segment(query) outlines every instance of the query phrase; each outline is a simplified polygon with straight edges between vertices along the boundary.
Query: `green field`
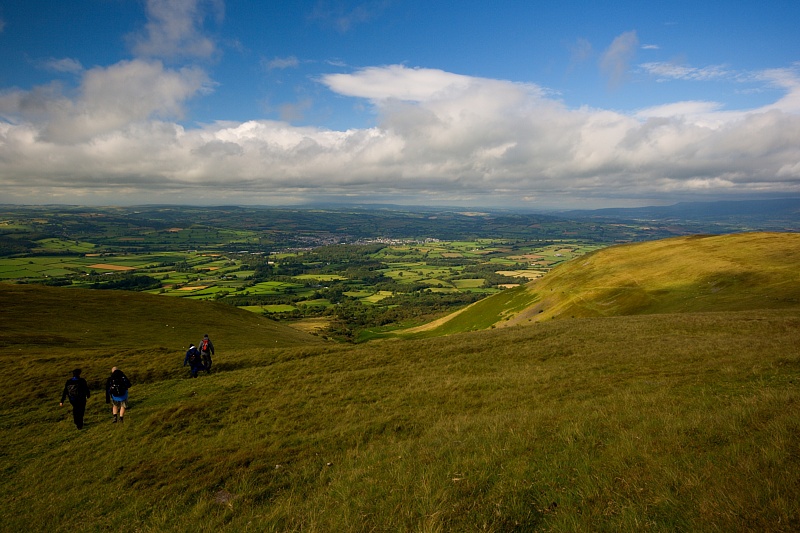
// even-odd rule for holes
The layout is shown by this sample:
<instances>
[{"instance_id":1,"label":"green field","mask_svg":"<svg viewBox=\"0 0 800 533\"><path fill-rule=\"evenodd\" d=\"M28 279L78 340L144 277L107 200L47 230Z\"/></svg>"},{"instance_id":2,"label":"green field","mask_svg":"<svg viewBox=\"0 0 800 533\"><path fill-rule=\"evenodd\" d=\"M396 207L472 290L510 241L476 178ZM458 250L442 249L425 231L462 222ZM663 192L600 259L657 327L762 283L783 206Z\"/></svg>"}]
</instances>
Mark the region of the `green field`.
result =
<instances>
[{"instance_id":1,"label":"green field","mask_svg":"<svg viewBox=\"0 0 800 533\"><path fill-rule=\"evenodd\" d=\"M131 283L134 289L156 294L195 300L223 301L252 312L286 320L305 320L313 316L334 316L331 333L343 339L363 338L361 330L387 331L386 321L394 322L394 329L411 320L418 324L445 314L475 300L542 275L566 253L577 256L596 249L599 245L574 241L536 244L498 239L477 239L466 241L409 242L400 244L333 246L310 250L265 254L236 253L208 250L170 251L166 243L164 250L152 251L157 245L150 241L147 247L151 252L111 252L98 245L83 254L76 246L85 241L63 241L76 247L54 250L59 241L48 241L54 252L69 254L0 258L0 282L36 282L81 288L100 288L115 283ZM205 238L210 236L173 228L157 234L171 238ZM114 235L113 240L148 241L156 235L146 232L140 235ZM339 309L344 301L361 303L362 309ZM150 278L140 286L133 283L136 276ZM414 295L427 292L425 307ZM460 299L453 299L454 294L467 295ZM433 298L446 302L440 306Z\"/></svg>"}]
</instances>

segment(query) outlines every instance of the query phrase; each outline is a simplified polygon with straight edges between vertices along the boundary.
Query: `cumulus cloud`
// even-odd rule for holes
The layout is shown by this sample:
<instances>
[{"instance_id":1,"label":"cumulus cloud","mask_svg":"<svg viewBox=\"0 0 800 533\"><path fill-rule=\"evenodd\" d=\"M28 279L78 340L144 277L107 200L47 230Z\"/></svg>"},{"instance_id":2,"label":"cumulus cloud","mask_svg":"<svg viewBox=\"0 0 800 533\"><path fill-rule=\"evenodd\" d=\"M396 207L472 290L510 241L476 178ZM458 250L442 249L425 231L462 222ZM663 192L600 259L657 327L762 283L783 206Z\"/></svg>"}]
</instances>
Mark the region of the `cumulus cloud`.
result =
<instances>
[{"instance_id":1,"label":"cumulus cloud","mask_svg":"<svg viewBox=\"0 0 800 533\"><path fill-rule=\"evenodd\" d=\"M146 0L146 10L148 21L143 31L129 36L132 49L137 56L170 58L177 57L210 57L216 51L216 44L203 32L203 24L208 14L212 13L220 20L224 15L224 5L222 0Z\"/></svg>"},{"instance_id":2,"label":"cumulus cloud","mask_svg":"<svg viewBox=\"0 0 800 533\"><path fill-rule=\"evenodd\" d=\"M621 196L647 198L662 196L697 198L698 194L767 192L800 193L800 109L796 106L800 92L800 77L793 69L760 72L764 80L785 91L778 101L758 109L727 111L716 102L676 102L627 114L600 109L570 108L535 85L461 75L439 70L390 65L321 77L320 83L339 95L365 101L374 107L379 122L373 127L340 131L314 127L297 127L283 121L221 122L186 128L169 119L180 114L185 100L201 90L205 80L201 72L166 70L160 63L138 60L87 72L77 94L68 96L58 85L0 95L0 169L0 179L7 196L17 190L58 190L63 184L83 191L103 191L111 184L136 198L136 191L157 191L162 200L173 194L228 194L228 201L265 203L312 197L406 198L423 196L428 203L518 205L526 198L547 198L562 205L565 200Z\"/></svg>"},{"instance_id":3,"label":"cumulus cloud","mask_svg":"<svg viewBox=\"0 0 800 533\"><path fill-rule=\"evenodd\" d=\"M168 70L158 61L131 60L122 62L106 68L97 67L86 71L74 96L66 95L59 84L54 84L35 88L29 91L17 90L0 95L0 114L11 122L27 122L36 129L38 138L47 142L70 144L80 143L127 126L132 123L156 117L167 118L181 118L185 101L201 91L208 81L204 71L191 68Z\"/></svg>"},{"instance_id":4,"label":"cumulus cloud","mask_svg":"<svg viewBox=\"0 0 800 533\"><path fill-rule=\"evenodd\" d=\"M607 76L612 87L615 87L622 83L637 49L639 43L636 31L630 31L622 34L615 38L610 45L604 52L600 60L600 67L603 73Z\"/></svg>"}]
</instances>

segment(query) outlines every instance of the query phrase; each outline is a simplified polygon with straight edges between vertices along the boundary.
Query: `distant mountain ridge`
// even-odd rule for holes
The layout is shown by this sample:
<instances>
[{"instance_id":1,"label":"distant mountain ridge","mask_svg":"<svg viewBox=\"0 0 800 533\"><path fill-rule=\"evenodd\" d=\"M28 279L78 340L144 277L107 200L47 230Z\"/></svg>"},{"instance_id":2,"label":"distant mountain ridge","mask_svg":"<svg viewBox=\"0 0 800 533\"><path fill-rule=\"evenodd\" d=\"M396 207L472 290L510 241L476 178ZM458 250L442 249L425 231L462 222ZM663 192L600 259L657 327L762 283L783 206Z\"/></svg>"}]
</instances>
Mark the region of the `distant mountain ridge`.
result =
<instances>
[{"instance_id":1,"label":"distant mountain ridge","mask_svg":"<svg viewBox=\"0 0 800 533\"><path fill-rule=\"evenodd\" d=\"M640 219L655 219L712 220L730 217L765 217L769 218L782 217L800 217L800 198L757 200L702 202L683 202L667 206L653 206L633 208L607 208L591 210L574 210L559 212L557 215L568 218L617 218Z\"/></svg>"}]
</instances>

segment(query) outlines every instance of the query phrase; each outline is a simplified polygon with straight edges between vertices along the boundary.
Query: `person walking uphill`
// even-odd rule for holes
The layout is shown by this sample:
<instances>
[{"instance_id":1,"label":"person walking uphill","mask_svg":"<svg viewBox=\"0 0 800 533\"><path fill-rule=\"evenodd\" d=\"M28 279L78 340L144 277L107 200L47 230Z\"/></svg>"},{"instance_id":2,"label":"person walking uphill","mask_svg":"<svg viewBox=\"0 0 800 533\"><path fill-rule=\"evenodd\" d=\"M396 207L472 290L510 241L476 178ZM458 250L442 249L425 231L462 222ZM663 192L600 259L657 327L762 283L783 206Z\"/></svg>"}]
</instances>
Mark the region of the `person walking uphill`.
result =
<instances>
[{"instance_id":1,"label":"person walking uphill","mask_svg":"<svg viewBox=\"0 0 800 533\"><path fill-rule=\"evenodd\" d=\"M185 355L183 366L190 365L191 377L196 378L199 370L206 370L208 373L208 368L204 366L201 360L201 355L198 349L191 343Z\"/></svg>"},{"instance_id":2,"label":"person walking uphill","mask_svg":"<svg viewBox=\"0 0 800 533\"><path fill-rule=\"evenodd\" d=\"M199 347L200 354L201 354L203 363L208 373L210 373L212 362L212 357L214 354L214 348L213 344L209 338L208 334L205 334L202 341L200 342Z\"/></svg>"},{"instance_id":3,"label":"person walking uphill","mask_svg":"<svg viewBox=\"0 0 800 533\"><path fill-rule=\"evenodd\" d=\"M85 379L80 377L81 369L76 369L72 371L73 377L66 381L62 394L59 406L63 406L65 398L68 398L73 408L73 420L78 430L82 429L84 425L84 418L87 400L90 396L90 390Z\"/></svg>"},{"instance_id":4,"label":"person walking uphill","mask_svg":"<svg viewBox=\"0 0 800 533\"><path fill-rule=\"evenodd\" d=\"M106 403L112 403L112 413L114 417L113 423L124 422L124 413L127 408L128 390L132 384L124 373L116 367L112 367L110 375L106 383Z\"/></svg>"}]
</instances>

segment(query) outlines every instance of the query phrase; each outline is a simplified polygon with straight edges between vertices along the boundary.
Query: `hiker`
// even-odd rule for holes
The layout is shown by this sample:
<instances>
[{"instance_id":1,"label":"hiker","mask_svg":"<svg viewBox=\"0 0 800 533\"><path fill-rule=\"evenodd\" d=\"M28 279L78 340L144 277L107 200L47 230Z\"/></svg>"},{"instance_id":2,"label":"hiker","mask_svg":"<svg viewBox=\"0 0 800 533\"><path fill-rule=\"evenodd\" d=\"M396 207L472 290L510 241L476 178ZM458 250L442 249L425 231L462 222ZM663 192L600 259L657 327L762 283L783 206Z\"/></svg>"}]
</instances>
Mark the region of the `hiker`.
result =
<instances>
[{"instance_id":1,"label":"hiker","mask_svg":"<svg viewBox=\"0 0 800 533\"><path fill-rule=\"evenodd\" d=\"M184 361L183 366L190 365L191 377L196 379L198 371L205 369L207 373L209 369L202 364L200 351L194 346L195 345L190 343L189 349L187 350Z\"/></svg>"},{"instance_id":2,"label":"hiker","mask_svg":"<svg viewBox=\"0 0 800 533\"><path fill-rule=\"evenodd\" d=\"M213 344L210 340L208 334L205 334L202 340L199 345L199 350L202 357L202 361L208 373L209 373L212 365L212 355L214 355L214 348Z\"/></svg>"},{"instance_id":3,"label":"hiker","mask_svg":"<svg viewBox=\"0 0 800 533\"><path fill-rule=\"evenodd\" d=\"M124 373L116 367L112 367L110 375L106 383L106 404L112 403L112 413L114 417L113 423L124 422L124 413L127 408L128 390L132 384Z\"/></svg>"},{"instance_id":4,"label":"hiker","mask_svg":"<svg viewBox=\"0 0 800 533\"><path fill-rule=\"evenodd\" d=\"M78 430L82 429L84 425L84 418L87 400L90 396L90 390L85 379L80 377L82 370L78 368L72 371L73 377L66 381L59 405L63 406L65 398L68 398L73 408L73 420Z\"/></svg>"}]
</instances>

